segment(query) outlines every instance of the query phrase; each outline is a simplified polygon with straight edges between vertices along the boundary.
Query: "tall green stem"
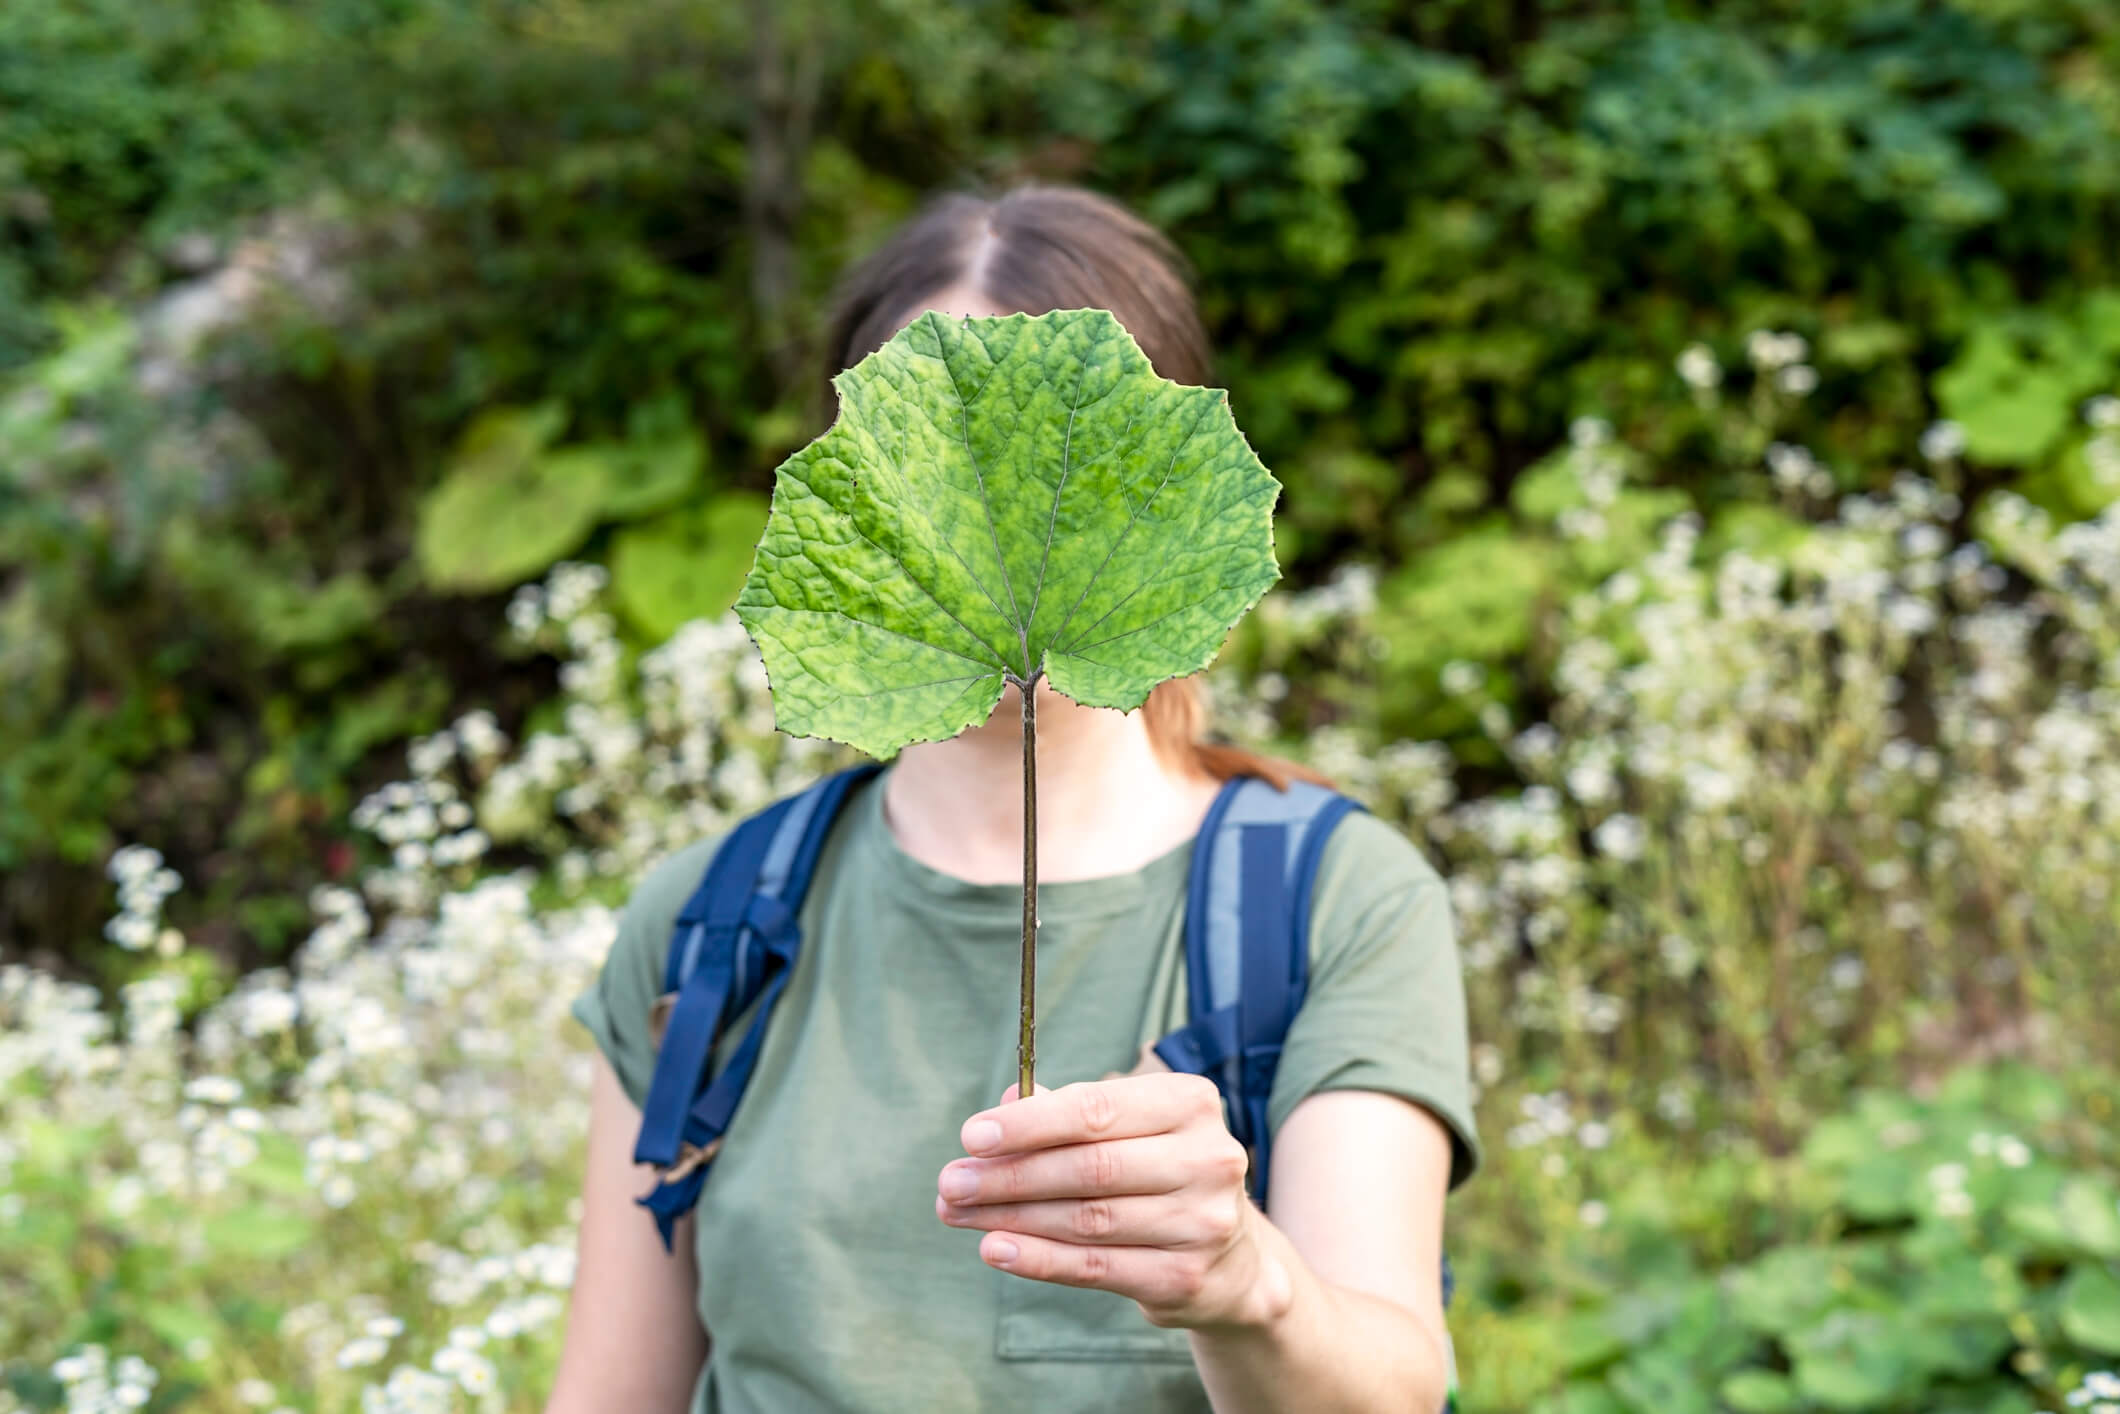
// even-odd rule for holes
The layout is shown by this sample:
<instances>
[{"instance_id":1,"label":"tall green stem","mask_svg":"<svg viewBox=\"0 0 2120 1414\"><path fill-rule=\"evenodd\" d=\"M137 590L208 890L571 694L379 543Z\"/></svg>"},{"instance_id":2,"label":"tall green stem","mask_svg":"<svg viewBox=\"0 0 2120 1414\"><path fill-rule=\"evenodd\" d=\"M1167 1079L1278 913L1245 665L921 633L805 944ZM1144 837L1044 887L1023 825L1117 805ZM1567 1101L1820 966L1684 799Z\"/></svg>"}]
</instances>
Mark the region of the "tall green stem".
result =
<instances>
[{"instance_id":1,"label":"tall green stem","mask_svg":"<svg viewBox=\"0 0 2120 1414\"><path fill-rule=\"evenodd\" d=\"M1019 683L1022 700L1023 779L1023 903L1019 1033L1019 1099L1034 1095L1034 1036L1037 908L1036 811L1036 731L1035 686L1038 674L1029 681Z\"/></svg>"}]
</instances>

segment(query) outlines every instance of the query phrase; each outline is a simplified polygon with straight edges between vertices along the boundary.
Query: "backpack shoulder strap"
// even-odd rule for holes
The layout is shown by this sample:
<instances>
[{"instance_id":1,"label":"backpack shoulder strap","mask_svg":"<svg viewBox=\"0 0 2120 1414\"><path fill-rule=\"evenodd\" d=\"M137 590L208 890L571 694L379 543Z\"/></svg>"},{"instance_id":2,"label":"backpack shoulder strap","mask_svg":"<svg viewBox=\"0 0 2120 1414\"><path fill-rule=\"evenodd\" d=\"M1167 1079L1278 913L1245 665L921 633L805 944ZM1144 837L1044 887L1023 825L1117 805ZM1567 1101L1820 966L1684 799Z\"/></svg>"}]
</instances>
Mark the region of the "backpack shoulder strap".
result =
<instances>
[{"instance_id":1,"label":"backpack shoulder strap","mask_svg":"<svg viewBox=\"0 0 2120 1414\"><path fill-rule=\"evenodd\" d=\"M1203 820L1192 859L1185 915L1185 944L1188 980L1188 1025L1157 1043L1154 1051L1173 1070L1206 1075L1221 1089L1231 1132L1253 1152L1251 1192L1263 1204L1269 1175L1268 1102L1285 1037L1307 990L1311 892L1326 840L1342 818L1363 806L1351 798L1316 784L1293 781L1285 792L1258 778L1237 777L1223 787Z\"/></svg>"},{"instance_id":2,"label":"backpack shoulder strap","mask_svg":"<svg viewBox=\"0 0 2120 1414\"><path fill-rule=\"evenodd\" d=\"M665 964L665 994L674 997L644 1104L634 1159L661 1171L659 1186L640 1202L652 1212L668 1249L677 1219L695 1205L709 1166L755 1066L767 1021L796 960L802 942L798 916L828 832L851 788L882 768L865 763L828 777L738 823L717 848L700 883L677 916ZM757 1000L754 1021L719 1075L709 1078L706 1067L722 1030Z\"/></svg>"}]
</instances>

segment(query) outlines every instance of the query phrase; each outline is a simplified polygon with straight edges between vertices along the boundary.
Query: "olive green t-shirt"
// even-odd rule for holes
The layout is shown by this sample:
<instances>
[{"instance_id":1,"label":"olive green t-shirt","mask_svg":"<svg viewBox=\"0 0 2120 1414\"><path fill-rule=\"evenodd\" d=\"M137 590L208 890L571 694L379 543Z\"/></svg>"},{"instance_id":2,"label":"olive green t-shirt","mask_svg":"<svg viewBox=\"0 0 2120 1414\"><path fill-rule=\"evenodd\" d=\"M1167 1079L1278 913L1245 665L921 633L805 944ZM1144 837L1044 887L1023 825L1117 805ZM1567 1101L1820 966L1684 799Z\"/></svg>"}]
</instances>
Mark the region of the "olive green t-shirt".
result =
<instances>
[{"instance_id":1,"label":"olive green t-shirt","mask_svg":"<svg viewBox=\"0 0 2120 1414\"><path fill-rule=\"evenodd\" d=\"M1184 1331L1152 1326L1127 1297L1019 1279L980 1262L977 1232L945 1227L934 1214L937 1173L958 1156L961 1122L995 1103L1015 1077L1021 886L966 883L911 858L891 835L880 806L887 772L855 789L828 839L799 918L805 942L697 1208L698 1310L712 1347L692 1402L695 1414L771 1414L999 1411L1208 1411ZM1271 1097L1269 1123L1276 1129L1302 1098L1325 1089L1367 1089L1403 1096L1431 1110L1453 1134L1452 1187L1478 1163L1469 1094L1464 996L1444 884L1412 844L1385 822L1355 812L1329 838L1315 883L1309 990L1289 1035ZM1038 1063L1041 1084L1055 1086L1132 1070L1143 1048L1187 1021L1181 919L1192 841L1127 874L1040 886ZM702 876L716 842L705 839L662 862L635 892L599 980L573 1004L638 1105L655 1065L651 1021L675 916Z\"/></svg>"}]
</instances>

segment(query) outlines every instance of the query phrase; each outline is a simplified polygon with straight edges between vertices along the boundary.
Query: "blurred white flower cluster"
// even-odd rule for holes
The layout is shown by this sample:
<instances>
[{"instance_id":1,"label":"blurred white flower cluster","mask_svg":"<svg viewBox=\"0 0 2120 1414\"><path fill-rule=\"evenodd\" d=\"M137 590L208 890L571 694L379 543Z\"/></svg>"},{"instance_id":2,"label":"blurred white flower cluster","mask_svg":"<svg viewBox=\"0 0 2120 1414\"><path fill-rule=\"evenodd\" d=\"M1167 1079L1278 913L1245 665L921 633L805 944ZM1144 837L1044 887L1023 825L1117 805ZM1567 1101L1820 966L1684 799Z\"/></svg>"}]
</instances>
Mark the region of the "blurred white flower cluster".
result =
<instances>
[{"instance_id":1,"label":"blurred white flower cluster","mask_svg":"<svg viewBox=\"0 0 2120 1414\"><path fill-rule=\"evenodd\" d=\"M113 1362L104 1346L92 1344L54 1363L50 1372L64 1386L67 1414L113 1414L140 1409L149 1404L159 1373L139 1356L127 1355Z\"/></svg>"},{"instance_id":2,"label":"blurred white flower cluster","mask_svg":"<svg viewBox=\"0 0 2120 1414\"><path fill-rule=\"evenodd\" d=\"M518 1370L553 1341L573 1271L570 1195L578 1185L588 1061L565 1006L592 975L616 930L613 912L594 903L537 914L524 877L502 875L442 896L430 914L398 914L378 931L357 894L319 890L316 929L289 969L258 972L184 1028L171 979L153 976L126 987L120 1024L98 1012L94 993L14 966L0 972L0 1133L67 1136L63 1162L33 1174L12 1145L0 1152L10 1203L0 1210L0 1254L39 1207L57 1202L110 1231L110 1239L192 1274L186 1376L221 1381L251 1407L306 1391L320 1408L350 1407L370 1367L404 1351L409 1329L457 1332L425 1357L428 1365L359 1397L362 1409L490 1408L501 1387L489 1339ZM55 1363L74 1409L138 1408L152 1376L83 1351ZM38 1311L0 1302L0 1348L28 1353L67 1328L67 1307ZM288 1310L262 1337L222 1315L267 1292Z\"/></svg>"},{"instance_id":3,"label":"blurred white flower cluster","mask_svg":"<svg viewBox=\"0 0 2120 1414\"><path fill-rule=\"evenodd\" d=\"M1656 1078L1637 1103L1673 1123L1692 1123L1704 1098L1759 1122L1750 1094L1777 1112L1852 1075L1871 1046L1894 1046L1886 1018L1923 1017L1913 1042L1942 1056L2035 1046L2049 1059L2108 1055L2111 1031L2092 1000L2119 989L2120 821L2108 804L2120 796L2120 508L2065 527L2013 495L1989 498L1962 539L1963 505L1938 483L1903 473L1884 494L1842 498L1834 515L1783 552L1702 555L1696 518L1670 520L1656 551L1563 607L1552 630L1552 697L1539 721L1515 728L1479 662L1445 664L1441 688L1469 709L1526 787L1459 801L1451 752L1331 724L1291 744L1276 712L1300 651L1277 646L1255 693L1233 673L1215 679L1222 722L1243 742L1297 750L1434 848L1449 880L1473 1005L1472 1031L1502 1056L1564 1055L1609 1074ZM1271 597L1261 610L1326 642L1362 642L1375 612L1330 588ZM1831 478L1805 448L1778 442L1767 453L1777 481L1815 500L1834 491ZM1747 347L1757 367L1787 370L1808 355L1797 336L1764 334ZM1610 429L1586 419L1568 455L1589 465L1609 448ZM2084 410L2096 437L2120 425L2120 403L2097 399ZM1927 452L1955 455L1954 429L1939 423ZM1704 349L1686 360L1696 386L1708 386ZM1966 996L1983 997L1988 1023L1965 1015Z\"/></svg>"},{"instance_id":4,"label":"blurred white flower cluster","mask_svg":"<svg viewBox=\"0 0 2120 1414\"><path fill-rule=\"evenodd\" d=\"M1946 1006L1960 988L2008 985L2017 1011L2046 1011L2076 989L2107 987L2120 823L2099 805L2120 790L2120 511L2058 530L2020 500L1994 501L1987 530L2014 576L1978 540L1951 545L1956 499L1920 477L1903 476L1887 496L1852 498L1783 560L1733 553L1702 563L1691 519L1671 522L1658 553L1569 606L1548 721L1498 741L1533 787L1462 806L1430 834L1449 857L1469 965L1516 971L1509 999L1484 1021L1605 1033L1621 1019L1599 1006L1599 977L1628 980L1643 1006L1636 957L1663 954L1676 988L1714 984L1733 1027L1764 1029L1729 1048L1758 1083L1830 1059L1868 1013L1855 997L1880 982L1919 1006ZM1811 464L1785 450L1807 484Z\"/></svg>"},{"instance_id":5,"label":"blurred white flower cluster","mask_svg":"<svg viewBox=\"0 0 2120 1414\"><path fill-rule=\"evenodd\" d=\"M509 628L520 643L559 654L562 691L550 728L531 733L514 753L489 713L471 713L446 731L415 744L409 760L414 776L364 802L363 828L393 827L394 867L383 886L400 906L421 907L497 845L526 849L551 865L562 894L628 882L662 853L726 828L736 818L853 757L835 743L777 735L763 665L735 617L690 623L628 670L612 618L601 602L606 574L597 566L566 564L516 594L508 609Z\"/></svg>"},{"instance_id":6,"label":"blurred white flower cluster","mask_svg":"<svg viewBox=\"0 0 2120 1414\"><path fill-rule=\"evenodd\" d=\"M2100 1370L2086 1373L2079 1387L2066 1396L2067 1405L2072 1409L2088 1410L2088 1414L2120 1414L2120 1374L2110 1371Z\"/></svg>"},{"instance_id":7,"label":"blurred white flower cluster","mask_svg":"<svg viewBox=\"0 0 2120 1414\"><path fill-rule=\"evenodd\" d=\"M118 946L136 952L151 948L160 956L172 957L183 950L184 940L180 931L161 926L161 910L167 898L182 886L178 874L165 866L160 852L150 847L134 844L113 852L107 872L117 886L119 912L106 924L105 936Z\"/></svg>"},{"instance_id":8,"label":"blurred white flower cluster","mask_svg":"<svg viewBox=\"0 0 2120 1414\"><path fill-rule=\"evenodd\" d=\"M1788 331L1755 329L1745 339L1744 356L1756 373L1761 387L1772 389L1791 398L1801 399L1816 390L1818 383L1817 369L1809 362L1810 346L1802 335ZM1697 342L1684 348L1674 362L1675 371L1697 398L1710 403L1724 381L1724 369L1711 347Z\"/></svg>"},{"instance_id":9,"label":"blurred white flower cluster","mask_svg":"<svg viewBox=\"0 0 2120 1414\"><path fill-rule=\"evenodd\" d=\"M409 778L372 792L352 815L387 856L354 887L320 887L310 898L314 927L287 966L256 969L202 1009L180 971L156 971L121 988L114 1016L95 988L16 965L0 975L0 1265L39 1250L38 1209L51 1204L88 1222L64 1266L42 1273L44 1302L0 1302L0 1352L44 1356L78 1409L138 1408L155 1377L146 1365L62 1346L104 1242L147 1254L187 1279L180 1365L162 1368L257 1409L491 1410L531 1397L549 1373L574 1264L573 1236L590 1064L588 1042L566 1013L616 936L615 901L652 860L840 764L843 748L776 735L761 664L735 620L694 624L636 662L620 651L597 568L568 564L515 598L508 619L523 644L561 654L563 691L546 725L512 744L491 714L477 711L408 747ZM161 904L182 883L153 849L130 845L111 859L120 908L109 934L116 945L173 959L183 939L160 923ZM240 1315L260 1302L283 1312L262 1332ZM66 1148L17 1143L16 1135L66 1135ZM139 1310L176 1309L148 1291ZM169 1340L169 1318L138 1333ZM525 868L495 873L497 850Z\"/></svg>"},{"instance_id":10,"label":"blurred white flower cluster","mask_svg":"<svg viewBox=\"0 0 2120 1414\"><path fill-rule=\"evenodd\" d=\"M1771 378L1774 387L1783 393L1800 398L1816 390L1819 374L1807 361L1810 350L1807 342L1799 333L1756 330L1747 337L1746 356L1763 378Z\"/></svg>"}]
</instances>

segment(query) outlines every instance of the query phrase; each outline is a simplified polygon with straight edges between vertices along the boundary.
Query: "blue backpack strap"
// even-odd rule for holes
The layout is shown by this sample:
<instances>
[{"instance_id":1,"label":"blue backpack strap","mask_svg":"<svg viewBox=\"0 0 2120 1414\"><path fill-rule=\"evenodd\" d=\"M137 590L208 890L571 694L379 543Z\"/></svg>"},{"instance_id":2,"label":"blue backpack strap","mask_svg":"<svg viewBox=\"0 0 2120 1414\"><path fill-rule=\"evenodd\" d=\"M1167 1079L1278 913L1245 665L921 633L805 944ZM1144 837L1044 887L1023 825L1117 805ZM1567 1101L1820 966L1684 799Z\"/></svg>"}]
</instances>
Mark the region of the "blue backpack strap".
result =
<instances>
[{"instance_id":1,"label":"blue backpack strap","mask_svg":"<svg viewBox=\"0 0 2120 1414\"><path fill-rule=\"evenodd\" d=\"M676 1221L694 1207L721 1139L755 1067L768 1019L801 948L799 912L831 825L851 788L882 768L866 764L836 773L740 822L718 847L700 883L678 914L665 964L665 994L675 996L645 1100L634 1160L660 1169L663 1181L641 1202L654 1215L666 1249L671 1247ZM753 1022L720 1074L708 1081L707 1064L724 1028L757 1001Z\"/></svg>"},{"instance_id":2,"label":"blue backpack strap","mask_svg":"<svg viewBox=\"0 0 2120 1414\"><path fill-rule=\"evenodd\" d=\"M1253 1152L1252 1196L1263 1204L1270 1172L1270 1134L1266 1113L1282 1045L1307 989L1310 899L1326 838L1346 813L1363 808L1351 798L1308 782L1292 782L1285 792L1258 778L1239 776L1223 786L1202 822L1192 862L1185 921L1189 1025L1156 1043L1155 1051L1173 1070L1206 1075L1221 1088L1231 1132Z\"/></svg>"},{"instance_id":3,"label":"blue backpack strap","mask_svg":"<svg viewBox=\"0 0 2120 1414\"><path fill-rule=\"evenodd\" d=\"M1270 1174L1269 1101L1283 1043L1307 990L1311 901L1319 863L1332 830L1348 813L1365 808L1349 797L1310 783L1293 781L1285 794L1258 778L1235 777L1221 789L1202 822L1192 860L1185 919L1189 1025L1157 1042L1153 1050L1175 1071L1206 1075L1222 1090L1230 1131L1252 1150L1251 1195L1264 1206ZM1448 1308L1456 1279L1446 1254L1441 1265L1442 1302Z\"/></svg>"}]
</instances>

